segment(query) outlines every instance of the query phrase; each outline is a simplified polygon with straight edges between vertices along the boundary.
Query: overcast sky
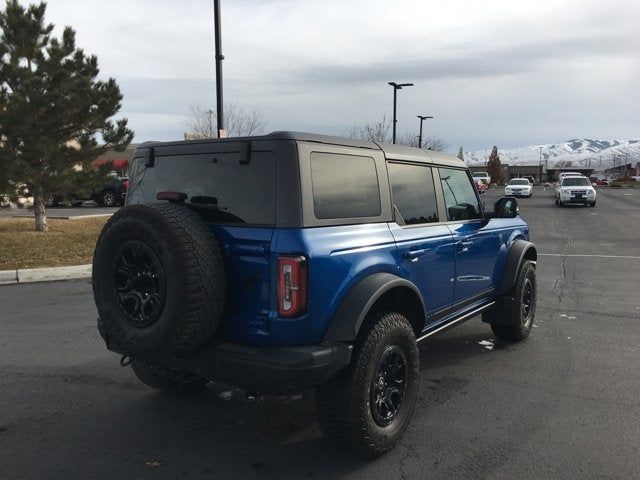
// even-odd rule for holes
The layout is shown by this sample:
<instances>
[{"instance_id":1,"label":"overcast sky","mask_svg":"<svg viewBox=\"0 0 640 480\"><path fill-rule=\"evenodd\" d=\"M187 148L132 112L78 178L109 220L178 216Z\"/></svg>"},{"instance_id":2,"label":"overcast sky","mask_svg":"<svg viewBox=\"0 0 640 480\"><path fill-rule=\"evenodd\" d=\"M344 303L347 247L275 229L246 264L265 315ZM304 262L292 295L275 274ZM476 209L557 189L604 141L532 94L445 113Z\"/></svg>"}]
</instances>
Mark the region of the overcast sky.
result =
<instances>
[{"instance_id":1,"label":"overcast sky","mask_svg":"<svg viewBox=\"0 0 640 480\"><path fill-rule=\"evenodd\" d=\"M418 131L418 113L437 117L425 122L425 133L443 138L453 152L462 144L467 151L494 145L506 148L586 137L603 139L640 137L640 0L538 0L534 1L460 0L434 1L315 0L221 0L223 37L225 101L261 111L269 121L268 130L291 130L338 134L353 125L375 121L392 112L392 90L387 81L412 82L416 85L398 92L398 131ZM215 95L213 21L213 0L49 0L48 19L59 27L70 24L77 32L78 46L98 56L103 76L115 77L125 95L121 115L127 117L136 135L135 141L180 139L183 134L190 103L213 107Z\"/></svg>"}]
</instances>

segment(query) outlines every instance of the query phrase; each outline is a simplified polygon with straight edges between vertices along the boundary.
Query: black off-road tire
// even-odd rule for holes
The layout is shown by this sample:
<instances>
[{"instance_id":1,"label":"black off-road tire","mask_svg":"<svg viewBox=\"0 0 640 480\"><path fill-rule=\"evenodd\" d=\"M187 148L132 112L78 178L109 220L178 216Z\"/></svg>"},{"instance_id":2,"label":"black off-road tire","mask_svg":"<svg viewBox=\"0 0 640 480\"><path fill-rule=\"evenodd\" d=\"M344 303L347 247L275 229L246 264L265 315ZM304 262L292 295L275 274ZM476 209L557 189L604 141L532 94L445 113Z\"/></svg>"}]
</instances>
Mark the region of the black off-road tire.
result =
<instances>
[{"instance_id":1,"label":"black off-road tire","mask_svg":"<svg viewBox=\"0 0 640 480\"><path fill-rule=\"evenodd\" d=\"M516 284L509 294L509 296L515 299L514 317L513 322L509 325L491 324L491 328L494 334L500 339L512 342L522 341L528 337L533 327L533 323L535 315L537 291L536 290L536 278L534 265L528 261L524 261L521 266L518 275Z\"/></svg>"},{"instance_id":2,"label":"black off-road tire","mask_svg":"<svg viewBox=\"0 0 640 480\"><path fill-rule=\"evenodd\" d=\"M396 445L409 425L418 395L419 383L419 353L413 329L407 319L401 314L389 312L379 312L370 317L363 326L357 340L350 365L336 377L316 389L316 405L319 423L323 434L340 448L348 449L364 457L373 458L381 456ZM388 425L381 425L374 419L372 399L372 391L376 394L373 382L379 367L379 362L391 349L395 352L403 352L405 363L405 388L396 414Z\"/></svg>"},{"instance_id":3,"label":"black off-road tire","mask_svg":"<svg viewBox=\"0 0 640 480\"><path fill-rule=\"evenodd\" d=\"M194 351L205 343L214 335L224 311L226 296L226 274L220 247L209 229L194 212L185 206L167 203L126 206L114 214L105 226L98 240L93 261L93 291L101 323L108 339L133 358L147 358L182 355ZM129 268L127 262L144 267ZM132 254L138 263L129 261ZM135 272L140 270L144 273L143 277ZM147 301L148 296L153 297L152 301Z\"/></svg>"},{"instance_id":4,"label":"black off-road tire","mask_svg":"<svg viewBox=\"0 0 640 480\"><path fill-rule=\"evenodd\" d=\"M174 369L169 369L160 365L151 364L143 360L136 359L132 361L131 366L134 373L139 380L146 385L154 389L174 394L185 395L192 395L202 393L206 388L207 380L192 373Z\"/></svg>"}]
</instances>

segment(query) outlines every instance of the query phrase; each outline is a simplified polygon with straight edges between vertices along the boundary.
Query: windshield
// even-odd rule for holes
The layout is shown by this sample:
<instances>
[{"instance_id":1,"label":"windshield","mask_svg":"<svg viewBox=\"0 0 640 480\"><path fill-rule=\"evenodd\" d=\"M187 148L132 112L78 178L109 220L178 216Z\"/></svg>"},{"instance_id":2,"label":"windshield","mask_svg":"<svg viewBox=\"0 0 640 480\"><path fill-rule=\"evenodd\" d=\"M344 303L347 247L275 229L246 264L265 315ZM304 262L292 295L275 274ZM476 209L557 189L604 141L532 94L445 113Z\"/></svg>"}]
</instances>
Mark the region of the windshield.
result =
<instances>
[{"instance_id":1,"label":"windshield","mask_svg":"<svg viewBox=\"0 0 640 480\"><path fill-rule=\"evenodd\" d=\"M530 183L527 179L513 179L508 182L508 185L523 185L527 186L531 184Z\"/></svg>"},{"instance_id":2,"label":"windshield","mask_svg":"<svg viewBox=\"0 0 640 480\"><path fill-rule=\"evenodd\" d=\"M563 180L562 185L563 186L590 186L591 184L590 180L588 178L584 177L568 177Z\"/></svg>"},{"instance_id":3,"label":"windshield","mask_svg":"<svg viewBox=\"0 0 640 480\"><path fill-rule=\"evenodd\" d=\"M471 175L474 177L488 177L488 173L484 172L475 172Z\"/></svg>"}]
</instances>

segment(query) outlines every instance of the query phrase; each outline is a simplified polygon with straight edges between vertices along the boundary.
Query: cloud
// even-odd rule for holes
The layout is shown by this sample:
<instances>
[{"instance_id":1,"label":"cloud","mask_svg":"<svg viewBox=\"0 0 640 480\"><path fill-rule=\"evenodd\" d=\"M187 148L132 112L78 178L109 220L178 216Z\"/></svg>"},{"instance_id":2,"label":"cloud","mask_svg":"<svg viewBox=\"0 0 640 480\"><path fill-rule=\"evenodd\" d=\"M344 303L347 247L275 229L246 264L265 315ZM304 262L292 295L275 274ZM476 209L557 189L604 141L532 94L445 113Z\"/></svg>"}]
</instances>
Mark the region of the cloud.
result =
<instances>
[{"instance_id":1,"label":"cloud","mask_svg":"<svg viewBox=\"0 0 640 480\"><path fill-rule=\"evenodd\" d=\"M441 136L454 148L463 143L468 150L495 144L517 146L523 143L550 143L572 137L637 137L640 97L636 79L640 78L640 37L637 32L640 3L623 0L539 0L533 4L506 0L427 2L416 0L324 0L241 0L222 3L225 99L264 112L271 128L337 133L357 123L371 122L391 113L391 90L386 81L415 82L415 86L399 94L398 113L400 132L417 128L416 114L435 114L436 118L426 126L430 135ZM137 134L136 140L180 138L190 103L214 106L213 16L210 0L110 0L53 0L48 4L48 19L60 27L69 23L78 31L78 46L98 55L103 76L114 76L125 94L121 115L128 117Z\"/></svg>"}]
</instances>

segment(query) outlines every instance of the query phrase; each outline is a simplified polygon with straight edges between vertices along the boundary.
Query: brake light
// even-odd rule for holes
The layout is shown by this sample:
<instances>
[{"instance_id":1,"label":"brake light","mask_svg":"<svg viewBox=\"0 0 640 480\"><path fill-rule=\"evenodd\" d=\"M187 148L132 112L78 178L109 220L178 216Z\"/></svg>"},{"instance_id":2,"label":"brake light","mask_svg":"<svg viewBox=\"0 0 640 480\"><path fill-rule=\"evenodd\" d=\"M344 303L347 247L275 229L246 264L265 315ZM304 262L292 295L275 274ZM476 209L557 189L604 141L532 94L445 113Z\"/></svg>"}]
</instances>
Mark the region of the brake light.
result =
<instances>
[{"instance_id":1,"label":"brake light","mask_svg":"<svg viewBox=\"0 0 640 480\"><path fill-rule=\"evenodd\" d=\"M128 189L129 185L129 180L125 180L122 182L124 189Z\"/></svg>"},{"instance_id":2,"label":"brake light","mask_svg":"<svg viewBox=\"0 0 640 480\"><path fill-rule=\"evenodd\" d=\"M292 317L301 315L307 310L307 263L305 257L299 256L292 257L284 256L278 258L277 265L277 276L278 286L277 290L278 304L278 315L281 317Z\"/></svg>"}]
</instances>

